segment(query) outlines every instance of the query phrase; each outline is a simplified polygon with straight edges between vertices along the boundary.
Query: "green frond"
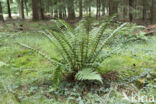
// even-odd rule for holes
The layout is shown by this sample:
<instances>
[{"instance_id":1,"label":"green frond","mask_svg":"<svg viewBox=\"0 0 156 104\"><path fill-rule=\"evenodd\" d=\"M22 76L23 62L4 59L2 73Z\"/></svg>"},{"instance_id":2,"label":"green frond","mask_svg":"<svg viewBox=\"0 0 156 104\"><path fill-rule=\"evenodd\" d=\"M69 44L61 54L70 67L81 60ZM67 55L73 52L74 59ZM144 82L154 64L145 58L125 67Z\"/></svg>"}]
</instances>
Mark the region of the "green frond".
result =
<instances>
[{"instance_id":1,"label":"green frond","mask_svg":"<svg viewBox=\"0 0 156 104\"><path fill-rule=\"evenodd\" d=\"M98 56L105 46L105 45L115 34L117 32L127 24L128 23L125 23L121 25L110 34L108 38L105 39L105 40L100 47L101 48L94 53L96 54L93 54L90 60L91 62L94 62L97 56ZM91 61L91 60L92 60L93 61Z\"/></svg>"},{"instance_id":2,"label":"green frond","mask_svg":"<svg viewBox=\"0 0 156 104\"><path fill-rule=\"evenodd\" d=\"M108 38L106 38L101 47L99 50L100 52L104 47L105 45L115 34L117 32L127 24L128 23L125 23L121 25L110 34Z\"/></svg>"},{"instance_id":3,"label":"green frond","mask_svg":"<svg viewBox=\"0 0 156 104\"><path fill-rule=\"evenodd\" d=\"M52 87L55 91L56 90L59 84L61 79L62 79L62 73L61 66L58 66L54 71L52 81Z\"/></svg>"},{"instance_id":4,"label":"green frond","mask_svg":"<svg viewBox=\"0 0 156 104\"><path fill-rule=\"evenodd\" d=\"M71 51L67 51L70 50L68 48L70 47L67 47L67 45L62 38L59 38L61 37L57 34L53 32L50 34L55 38L59 45L57 45L58 48L61 47L61 49L66 55L66 57L69 63L70 62L72 65L73 63L73 61L71 55Z\"/></svg>"},{"instance_id":5,"label":"green frond","mask_svg":"<svg viewBox=\"0 0 156 104\"><path fill-rule=\"evenodd\" d=\"M67 23L63 20L59 19L58 20L62 25L66 27L66 29L70 31L74 36L75 34L75 32L73 28Z\"/></svg>"},{"instance_id":6,"label":"green frond","mask_svg":"<svg viewBox=\"0 0 156 104\"><path fill-rule=\"evenodd\" d=\"M56 43L55 43L53 38L48 34L50 34L49 31L43 32L45 31L41 31L39 32L46 36L49 41L56 47L57 47Z\"/></svg>"},{"instance_id":7,"label":"green frond","mask_svg":"<svg viewBox=\"0 0 156 104\"><path fill-rule=\"evenodd\" d=\"M88 68L86 69L84 69L78 72L75 76L76 79L79 80L96 80L101 82L102 84L102 78L99 73L98 73L92 69Z\"/></svg>"},{"instance_id":8,"label":"green frond","mask_svg":"<svg viewBox=\"0 0 156 104\"><path fill-rule=\"evenodd\" d=\"M63 64L60 62L58 62L60 61L54 58L52 58L48 56L40 51L29 46L25 44L17 42L19 45L29 49L39 54L45 58L50 62L53 64L57 63L58 64Z\"/></svg>"}]
</instances>

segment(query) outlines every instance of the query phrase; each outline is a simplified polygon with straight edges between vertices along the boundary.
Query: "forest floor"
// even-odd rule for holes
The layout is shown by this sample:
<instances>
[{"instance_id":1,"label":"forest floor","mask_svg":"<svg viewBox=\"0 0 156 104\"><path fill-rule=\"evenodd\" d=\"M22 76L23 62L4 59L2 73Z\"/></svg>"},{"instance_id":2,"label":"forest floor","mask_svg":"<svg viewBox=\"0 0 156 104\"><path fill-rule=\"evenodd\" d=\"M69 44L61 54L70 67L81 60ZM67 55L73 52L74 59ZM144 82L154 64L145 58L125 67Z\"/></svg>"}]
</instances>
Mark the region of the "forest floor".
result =
<instances>
[{"instance_id":1,"label":"forest floor","mask_svg":"<svg viewBox=\"0 0 156 104\"><path fill-rule=\"evenodd\" d=\"M45 21L35 22L27 21L21 22L14 21L12 22L8 22L0 25L0 104L130 104L135 103L141 104L142 100L139 100L139 97L144 96L148 97L143 99L144 104L153 104L153 96L156 103L156 101L156 62L156 36L154 32L152 35L144 36L137 36L132 37L136 41L129 42L125 44L118 50L114 52L111 56L104 60L102 64L99 69L105 82L101 86L101 84L82 82L72 82L62 81L59 87L56 91L52 91L51 87L52 83L52 79L53 67L48 61L38 54L20 46L16 43L19 42L24 43L44 52L50 56L57 57L57 53L53 47L49 42L39 31L43 31L55 28L52 21ZM156 29L151 29L153 27L149 27L150 29L146 28L140 32L148 32ZM110 50L117 46L111 47L113 48L108 47L107 50ZM135 96L135 101L131 101L133 96ZM132 34L128 32L124 34ZM127 99L124 97L128 97Z\"/></svg>"}]
</instances>

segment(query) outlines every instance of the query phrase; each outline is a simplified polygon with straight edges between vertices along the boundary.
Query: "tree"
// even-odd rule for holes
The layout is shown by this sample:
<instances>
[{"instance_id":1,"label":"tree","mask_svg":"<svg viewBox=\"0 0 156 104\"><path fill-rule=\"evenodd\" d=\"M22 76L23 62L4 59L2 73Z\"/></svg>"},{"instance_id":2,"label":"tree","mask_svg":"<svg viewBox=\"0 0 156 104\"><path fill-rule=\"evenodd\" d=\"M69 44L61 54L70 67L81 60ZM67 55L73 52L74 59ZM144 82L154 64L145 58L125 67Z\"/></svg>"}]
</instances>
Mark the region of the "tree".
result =
<instances>
[{"instance_id":1,"label":"tree","mask_svg":"<svg viewBox=\"0 0 156 104\"><path fill-rule=\"evenodd\" d=\"M71 20L75 19L75 15L74 4L74 0L68 0L68 19Z\"/></svg>"},{"instance_id":2,"label":"tree","mask_svg":"<svg viewBox=\"0 0 156 104\"><path fill-rule=\"evenodd\" d=\"M82 4L82 0L79 0L79 18L81 19L83 16L83 9Z\"/></svg>"},{"instance_id":3,"label":"tree","mask_svg":"<svg viewBox=\"0 0 156 104\"><path fill-rule=\"evenodd\" d=\"M147 6L147 0L144 0L142 3L143 7L142 16L143 22L146 18Z\"/></svg>"},{"instance_id":4,"label":"tree","mask_svg":"<svg viewBox=\"0 0 156 104\"><path fill-rule=\"evenodd\" d=\"M4 21L3 14L1 0L0 3L0 21Z\"/></svg>"},{"instance_id":5,"label":"tree","mask_svg":"<svg viewBox=\"0 0 156 104\"><path fill-rule=\"evenodd\" d=\"M101 4L100 6L100 0L96 0L96 9L97 7L96 12L96 17L97 19L100 15L100 10L101 6L100 8Z\"/></svg>"},{"instance_id":6,"label":"tree","mask_svg":"<svg viewBox=\"0 0 156 104\"><path fill-rule=\"evenodd\" d=\"M151 15L151 23L154 24L156 23L156 0L152 0Z\"/></svg>"},{"instance_id":7,"label":"tree","mask_svg":"<svg viewBox=\"0 0 156 104\"><path fill-rule=\"evenodd\" d=\"M44 4L43 0L39 0L40 2L40 19L44 20L45 16L44 18Z\"/></svg>"},{"instance_id":8,"label":"tree","mask_svg":"<svg viewBox=\"0 0 156 104\"><path fill-rule=\"evenodd\" d=\"M24 1L22 0L18 0L19 8L19 15L21 19L24 19L25 18L24 13Z\"/></svg>"},{"instance_id":9,"label":"tree","mask_svg":"<svg viewBox=\"0 0 156 104\"><path fill-rule=\"evenodd\" d=\"M60 17L62 20L63 16L63 9L62 0L58 0L59 4L58 2L59 15L59 19Z\"/></svg>"},{"instance_id":10,"label":"tree","mask_svg":"<svg viewBox=\"0 0 156 104\"><path fill-rule=\"evenodd\" d=\"M127 15L128 15L127 10L128 12L127 4L128 6L128 1L126 0L122 0L122 9L123 7L122 19L126 19Z\"/></svg>"},{"instance_id":11,"label":"tree","mask_svg":"<svg viewBox=\"0 0 156 104\"><path fill-rule=\"evenodd\" d=\"M105 2L106 4L105 0L102 0L102 16L106 15L105 14Z\"/></svg>"},{"instance_id":12,"label":"tree","mask_svg":"<svg viewBox=\"0 0 156 104\"><path fill-rule=\"evenodd\" d=\"M11 0L7 0L7 3L8 15L9 18L12 18L11 14L10 1Z\"/></svg>"},{"instance_id":13,"label":"tree","mask_svg":"<svg viewBox=\"0 0 156 104\"><path fill-rule=\"evenodd\" d=\"M33 21L39 20L39 15L38 11L39 9L38 4L38 0L32 0L32 11L33 17Z\"/></svg>"},{"instance_id":14,"label":"tree","mask_svg":"<svg viewBox=\"0 0 156 104\"><path fill-rule=\"evenodd\" d=\"M26 0L24 0L24 4L26 12L26 16L28 16L28 12L30 12L28 10L28 6L27 5L28 1Z\"/></svg>"},{"instance_id":15,"label":"tree","mask_svg":"<svg viewBox=\"0 0 156 104\"><path fill-rule=\"evenodd\" d=\"M133 20L132 7L133 9L133 1L135 0L129 0L129 19L131 23Z\"/></svg>"},{"instance_id":16,"label":"tree","mask_svg":"<svg viewBox=\"0 0 156 104\"><path fill-rule=\"evenodd\" d=\"M118 13L118 1L116 0L109 0L109 15L111 16Z\"/></svg>"}]
</instances>

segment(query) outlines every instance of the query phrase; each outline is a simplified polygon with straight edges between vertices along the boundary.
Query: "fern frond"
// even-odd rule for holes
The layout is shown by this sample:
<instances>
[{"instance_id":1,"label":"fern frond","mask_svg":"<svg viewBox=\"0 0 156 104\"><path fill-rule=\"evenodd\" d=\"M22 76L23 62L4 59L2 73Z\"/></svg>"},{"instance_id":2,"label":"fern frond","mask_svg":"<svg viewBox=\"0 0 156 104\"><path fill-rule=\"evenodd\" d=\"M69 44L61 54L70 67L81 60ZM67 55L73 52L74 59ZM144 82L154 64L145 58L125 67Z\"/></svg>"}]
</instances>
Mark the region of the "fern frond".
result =
<instances>
[{"instance_id":1,"label":"fern frond","mask_svg":"<svg viewBox=\"0 0 156 104\"><path fill-rule=\"evenodd\" d=\"M103 49L105 44L106 44L106 42L110 40L114 35L116 32L117 32L127 24L128 23L125 23L121 25L111 33L109 37L105 40L101 48Z\"/></svg>"},{"instance_id":2,"label":"fern frond","mask_svg":"<svg viewBox=\"0 0 156 104\"><path fill-rule=\"evenodd\" d=\"M119 31L122 27L123 27L128 23L125 23L121 25L110 34L108 38L107 37L101 46L99 50L98 50L94 53L89 61L93 62L94 62L97 56L98 56L105 46L106 43L113 37L115 33ZM91 60L92 60L93 61L91 61Z\"/></svg>"},{"instance_id":3,"label":"fern frond","mask_svg":"<svg viewBox=\"0 0 156 104\"><path fill-rule=\"evenodd\" d=\"M57 46L52 38L49 34L51 34L47 31L45 32L43 31L38 31L41 33L46 36L49 41L56 47L57 47ZM47 32L49 33L46 33Z\"/></svg>"},{"instance_id":4,"label":"fern frond","mask_svg":"<svg viewBox=\"0 0 156 104\"><path fill-rule=\"evenodd\" d=\"M61 66L58 66L54 71L52 81L52 87L55 91L56 89L57 88L59 84L61 79L62 79L62 73Z\"/></svg>"},{"instance_id":5,"label":"fern frond","mask_svg":"<svg viewBox=\"0 0 156 104\"><path fill-rule=\"evenodd\" d=\"M86 69L84 69L78 72L75 76L76 79L79 80L96 80L101 82L102 84L102 78L99 73L98 73L92 69L88 68Z\"/></svg>"},{"instance_id":6,"label":"fern frond","mask_svg":"<svg viewBox=\"0 0 156 104\"><path fill-rule=\"evenodd\" d=\"M99 52L103 49L105 45L115 34L117 32L127 24L128 23L125 23L121 25L116 29L112 32L108 38L106 38L101 47L99 50Z\"/></svg>"},{"instance_id":7,"label":"fern frond","mask_svg":"<svg viewBox=\"0 0 156 104\"><path fill-rule=\"evenodd\" d=\"M19 45L29 49L35 52L36 52L45 58L50 62L53 64L55 63L62 64L60 61L54 58L52 58L48 56L40 51L29 46L25 44L17 42Z\"/></svg>"},{"instance_id":8,"label":"fern frond","mask_svg":"<svg viewBox=\"0 0 156 104\"><path fill-rule=\"evenodd\" d=\"M59 44L58 46L57 44L57 48L60 48L61 46L61 49L66 55L68 62L70 62L70 63L73 67L73 61L71 56L71 52L69 51L67 50L69 50L67 46L66 47L67 44L58 36L53 32L51 34L56 40Z\"/></svg>"},{"instance_id":9,"label":"fern frond","mask_svg":"<svg viewBox=\"0 0 156 104\"><path fill-rule=\"evenodd\" d=\"M66 29L70 31L72 34L73 35L75 35L75 32L73 28L67 23L63 20L59 19L58 20L59 22L66 27Z\"/></svg>"}]
</instances>

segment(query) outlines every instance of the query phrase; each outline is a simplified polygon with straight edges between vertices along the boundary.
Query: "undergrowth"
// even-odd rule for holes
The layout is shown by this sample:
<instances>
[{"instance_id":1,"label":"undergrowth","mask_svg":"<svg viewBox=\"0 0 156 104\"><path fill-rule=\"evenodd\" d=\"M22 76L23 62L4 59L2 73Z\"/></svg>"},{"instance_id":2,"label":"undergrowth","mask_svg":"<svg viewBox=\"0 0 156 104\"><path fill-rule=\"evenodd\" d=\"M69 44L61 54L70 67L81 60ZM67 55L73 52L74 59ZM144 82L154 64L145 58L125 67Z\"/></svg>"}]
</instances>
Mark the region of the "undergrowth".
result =
<instances>
[{"instance_id":1,"label":"undergrowth","mask_svg":"<svg viewBox=\"0 0 156 104\"><path fill-rule=\"evenodd\" d=\"M125 93L131 99L132 94L145 96L146 94L149 98L151 95L155 95L155 81L156 76L155 72L156 64L155 66L156 48L155 44L156 42L156 37L152 36L147 38L147 40L139 41L132 40L126 44L121 45L119 49L114 51L102 62L96 70L100 74L103 79L103 84L101 84L96 81L86 81L70 82L65 79L61 80L61 81L54 92L53 85L53 73L55 73L56 66L51 64L48 60L42 57L37 53L30 50L26 48L21 47L15 43L17 42L25 44L30 46L35 49L39 50L44 53L50 57L57 58L60 60L62 59L55 46L49 43L48 39L43 35L37 32L26 31L28 32L21 32L17 33L7 32L0 33L0 104L64 104L116 104L131 104L132 102L123 99ZM110 40L107 44L102 54L106 54L118 47ZM119 31L118 31L112 40L117 39L121 34L134 35L133 32L128 33L124 33L124 31L130 31L123 28ZM115 29L116 25L106 29L108 31ZM35 23L31 25L37 29L39 24ZM134 24L128 25L124 28L129 28ZM68 75L69 73L64 72L64 76ZM145 104L153 104L154 102L151 103L145 102ZM39 27L41 30L44 26ZM121 43L125 42L121 39ZM140 31L135 33L140 34ZM96 33L95 30L92 34Z\"/></svg>"}]
</instances>

